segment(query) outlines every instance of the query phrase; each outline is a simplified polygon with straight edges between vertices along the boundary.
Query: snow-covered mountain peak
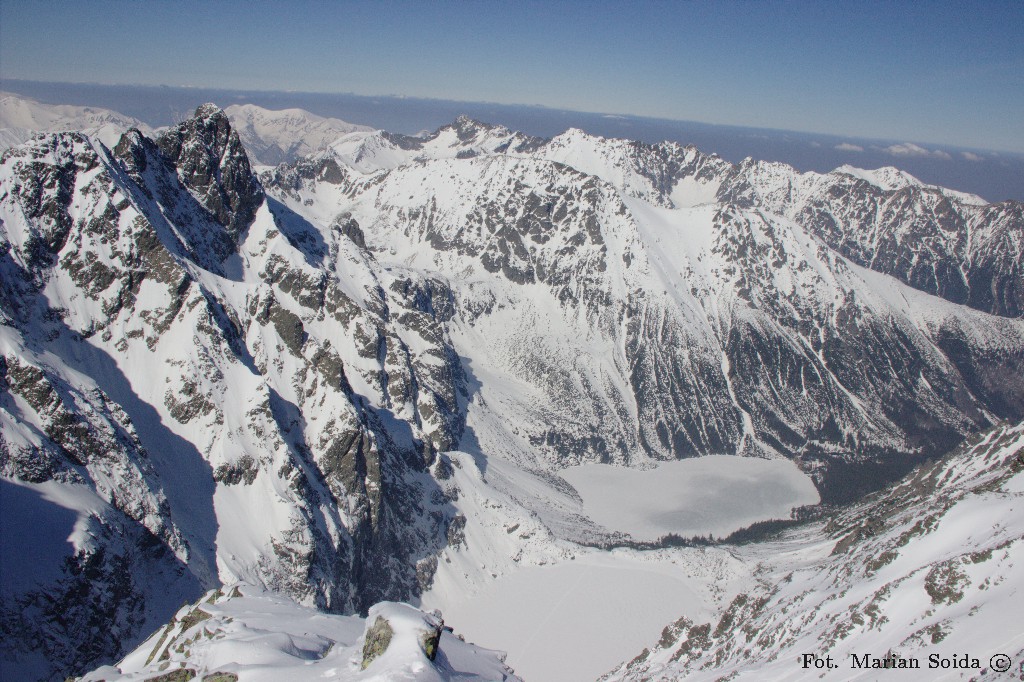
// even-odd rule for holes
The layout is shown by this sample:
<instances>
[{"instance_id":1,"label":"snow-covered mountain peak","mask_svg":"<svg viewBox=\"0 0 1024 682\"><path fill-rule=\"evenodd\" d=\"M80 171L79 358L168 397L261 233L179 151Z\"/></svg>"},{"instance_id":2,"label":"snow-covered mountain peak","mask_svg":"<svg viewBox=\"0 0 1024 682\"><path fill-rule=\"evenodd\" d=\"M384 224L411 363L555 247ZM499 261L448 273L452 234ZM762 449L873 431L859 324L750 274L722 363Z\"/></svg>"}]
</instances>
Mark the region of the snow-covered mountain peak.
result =
<instances>
[{"instance_id":1,"label":"snow-covered mountain peak","mask_svg":"<svg viewBox=\"0 0 1024 682\"><path fill-rule=\"evenodd\" d=\"M568 165L581 171L601 178L619 188L627 194L663 207L686 207L714 201L722 181L722 173L728 165L714 157L704 155L693 145L684 146L674 142L650 144L629 140L596 136L574 128L552 139L539 152L544 158Z\"/></svg>"},{"instance_id":2,"label":"snow-covered mountain peak","mask_svg":"<svg viewBox=\"0 0 1024 682\"><path fill-rule=\"evenodd\" d=\"M290 162L325 149L338 138L353 132L370 132L372 128L347 122L339 119L323 117L304 110L295 108L279 110L271 110L251 104L228 106L225 111L239 135L250 157L258 165L274 165Z\"/></svg>"},{"instance_id":3,"label":"snow-covered mountain peak","mask_svg":"<svg viewBox=\"0 0 1024 682\"><path fill-rule=\"evenodd\" d=\"M205 120L220 118L226 118L225 112L216 103L208 102L198 106L195 111L193 118Z\"/></svg>"},{"instance_id":4,"label":"snow-covered mountain peak","mask_svg":"<svg viewBox=\"0 0 1024 682\"><path fill-rule=\"evenodd\" d=\"M560 134L552 138L552 142L563 143L570 143L576 140L589 140L602 141L607 138L597 135L593 135L579 128L574 127L570 127Z\"/></svg>"},{"instance_id":5,"label":"snow-covered mountain peak","mask_svg":"<svg viewBox=\"0 0 1024 682\"><path fill-rule=\"evenodd\" d=\"M424 139L424 153L422 158L448 158L448 154L442 151L446 147L454 151L454 155L464 157L475 155L509 154L514 155L530 152L543 143L541 139L528 136L511 130L504 126L484 123L462 114L451 124L441 127L431 135Z\"/></svg>"},{"instance_id":6,"label":"snow-covered mountain peak","mask_svg":"<svg viewBox=\"0 0 1024 682\"><path fill-rule=\"evenodd\" d=\"M250 166L249 161L238 135L233 129L225 112L214 104L208 103L197 108L195 116L164 132L155 140L162 154L176 169L179 180L227 231L233 240L251 223L263 198L263 192Z\"/></svg>"},{"instance_id":7,"label":"snow-covered mountain peak","mask_svg":"<svg viewBox=\"0 0 1024 682\"><path fill-rule=\"evenodd\" d=\"M492 131L501 134L507 134L511 132L509 129L502 125L486 123L473 118L465 114L461 114L452 123L442 127L441 129L452 128L458 131L467 137L472 137L476 135L481 131Z\"/></svg>"},{"instance_id":8,"label":"snow-covered mountain peak","mask_svg":"<svg viewBox=\"0 0 1024 682\"><path fill-rule=\"evenodd\" d=\"M16 94L0 92L0 151L25 141L38 132L81 131L99 138L105 144L112 147L123 132L130 128L137 128L151 135L152 129L141 121L108 109L68 105L47 105Z\"/></svg>"},{"instance_id":9,"label":"snow-covered mountain peak","mask_svg":"<svg viewBox=\"0 0 1024 682\"><path fill-rule=\"evenodd\" d=\"M906 172L891 166L883 167L873 170L866 170L848 165L844 165L831 172L848 175L864 180L883 190L890 191L901 189L910 186L921 187L923 183L915 177Z\"/></svg>"},{"instance_id":10,"label":"snow-covered mountain peak","mask_svg":"<svg viewBox=\"0 0 1024 682\"><path fill-rule=\"evenodd\" d=\"M846 175L865 181L884 191L897 191L909 188L916 188L929 190L943 195L962 203L981 206L989 203L977 195L926 184L906 171L890 166L882 167L872 170L863 169L847 165L835 169L832 173Z\"/></svg>"}]
</instances>

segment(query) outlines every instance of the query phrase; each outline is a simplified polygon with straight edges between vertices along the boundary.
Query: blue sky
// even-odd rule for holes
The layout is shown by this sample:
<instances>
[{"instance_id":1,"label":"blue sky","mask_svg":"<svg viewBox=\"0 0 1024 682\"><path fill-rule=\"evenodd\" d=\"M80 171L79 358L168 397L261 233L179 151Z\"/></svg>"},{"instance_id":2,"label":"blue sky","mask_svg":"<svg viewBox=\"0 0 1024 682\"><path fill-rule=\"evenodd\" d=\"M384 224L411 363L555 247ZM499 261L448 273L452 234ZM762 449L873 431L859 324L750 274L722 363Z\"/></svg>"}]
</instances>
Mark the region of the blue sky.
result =
<instances>
[{"instance_id":1,"label":"blue sky","mask_svg":"<svg viewBox=\"0 0 1024 682\"><path fill-rule=\"evenodd\" d=\"M36 80L336 92L546 105L559 108L933 143L1024 152L1024 2L860 2L757 2L753 0L726 2L371 2L89 1L3 0L0 4L0 77Z\"/></svg>"}]
</instances>

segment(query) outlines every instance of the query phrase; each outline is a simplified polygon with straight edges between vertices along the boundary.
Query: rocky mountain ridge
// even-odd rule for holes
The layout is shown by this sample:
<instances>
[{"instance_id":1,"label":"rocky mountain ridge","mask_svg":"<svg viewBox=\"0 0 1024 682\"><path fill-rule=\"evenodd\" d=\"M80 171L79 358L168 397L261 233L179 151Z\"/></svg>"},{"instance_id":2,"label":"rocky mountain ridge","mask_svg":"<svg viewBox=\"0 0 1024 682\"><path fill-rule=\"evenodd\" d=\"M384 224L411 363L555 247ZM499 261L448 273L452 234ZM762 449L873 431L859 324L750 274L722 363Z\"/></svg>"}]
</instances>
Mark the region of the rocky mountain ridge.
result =
<instances>
[{"instance_id":1,"label":"rocky mountain ridge","mask_svg":"<svg viewBox=\"0 0 1024 682\"><path fill-rule=\"evenodd\" d=\"M546 461L620 460L641 451L656 459L726 451L782 452L835 467L837 459L873 460L880 451L939 452L993 416L1014 419L1019 408L1018 374L1019 322L1002 318L953 322L967 311L923 298L908 288L891 297L889 285L834 252L811 229L745 201L710 203L708 189L692 185L716 183L725 163L688 148L598 140L573 130L549 142L524 141L505 129L461 120L428 138L382 149L380 136L354 134L342 139L332 150L263 175L266 190L315 223L355 221L361 225L369 249L392 269L436 273L467 304L459 319L493 351L479 367L533 387L541 401L523 409L516 421L528 425L540 404L545 428L518 449L547 448ZM984 345L1009 366L999 380L978 365L977 352ZM514 433L485 446L516 450ZM560 340L534 353L529 344L547 336ZM1005 339L991 344L972 332L983 328ZM573 424L559 425L557 415L575 413ZM480 293L496 302L479 311ZM983 409L974 397L996 398ZM576 368L578 356L597 361ZM628 170L644 161L645 175Z\"/></svg>"},{"instance_id":2,"label":"rocky mountain ridge","mask_svg":"<svg viewBox=\"0 0 1024 682\"><path fill-rule=\"evenodd\" d=\"M39 494L85 534L49 544L48 569L4 597L4 657L14 656L13 670L67 671L115 656L152 622L166 620L167 594L178 600L234 575L282 590L318 607L349 612L364 609L384 596L410 598L430 573L417 565L442 544L453 512L427 471L436 443L449 448L460 422L434 405L457 402L457 374L435 390L433 376L458 371L432 321L371 272L367 255L348 236L316 232L308 223L264 195L223 112L201 106L196 116L153 142L133 130L112 151L80 134L64 132L6 152L2 182L3 436L0 461L6 486L21 496ZM423 419L401 423L355 393L346 375L358 369L389 387L390 400L423 409ZM127 617L120 604L133 603L138 614L122 628L73 626L74 642L52 630L70 602L87 622ZM407 355L409 337L435 348L428 364ZM28 548L12 545L3 552L12 572L30 571L17 557ZM329 274L339 265L356 273L354 283ZM170 574L149 583L146 572Z\"/></svg>"},{"instance_id":3,"label":"rocky mountain ridge","mask_svg":"<svg viewBox=\"0 0 1024 682\"><path fill-rule=\"evenodd\" d=\"M493 153L530 156L556 161L608 181L628 194L660 206L681 208L701 203L733 203L744 208L760 208L795 221L833 249L858 264L895 277L923 291L994 314L1015 317L1022 315L1022 276L1017 256L1024 245L1024 218L1020 202L1007 201L989 205L977 196L925 184L894 167L869 171L844 166L829 173L799 172L785 164L747 159L735 165L691 147L672 142L654 144L596 137L574 128L548 141L529 137L465 118L425 139L405 138L402 144L382 142L356 134L340 140L333 146L340 158L363 170L387 169L412 160Z\"/></svg>"}]
</instances>

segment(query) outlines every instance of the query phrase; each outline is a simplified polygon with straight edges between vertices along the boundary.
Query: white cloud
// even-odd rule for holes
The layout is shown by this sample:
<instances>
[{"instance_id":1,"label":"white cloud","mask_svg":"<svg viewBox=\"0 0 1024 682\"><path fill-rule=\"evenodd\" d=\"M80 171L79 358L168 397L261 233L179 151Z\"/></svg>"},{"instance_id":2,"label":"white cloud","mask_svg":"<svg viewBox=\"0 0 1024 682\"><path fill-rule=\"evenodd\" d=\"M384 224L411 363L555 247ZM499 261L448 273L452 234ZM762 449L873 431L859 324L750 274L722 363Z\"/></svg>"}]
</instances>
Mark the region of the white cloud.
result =
<instances>
[{"instance_id":1,"label":"white cloud","mask_svg":"<svg viewBox=\"0 0 1024 682\"><path fill-rule=\"evenodd\" d=\"M971 152L962 152L962 156L967 160L977 162L985 160L981 155L975 154Z\"/></svg>"},{"instance_id":2,"label":"white cloud","mask_svg":"<svg viewBox=\"0 0 1024 682\"><path fill-rule=\"evenodd\" d=\"M948 160L952 159L950 154L941 150L929 150L913 143L906 142L906 143L890 145L881 150L894 156L913 157L927 157L938 158Z\"/></svg>"},{"instance_id":3,"label":"white cloud","mask_svg":"<svg viewBox=\"0 0 1024 682\"><path fill-rule=\"evenodd\" d=\"M863 152L864 148L860 146L853 144L844 142L835 146L835 150L836 149L840 151L857 152Z\"/></svg>"}]
</instances>

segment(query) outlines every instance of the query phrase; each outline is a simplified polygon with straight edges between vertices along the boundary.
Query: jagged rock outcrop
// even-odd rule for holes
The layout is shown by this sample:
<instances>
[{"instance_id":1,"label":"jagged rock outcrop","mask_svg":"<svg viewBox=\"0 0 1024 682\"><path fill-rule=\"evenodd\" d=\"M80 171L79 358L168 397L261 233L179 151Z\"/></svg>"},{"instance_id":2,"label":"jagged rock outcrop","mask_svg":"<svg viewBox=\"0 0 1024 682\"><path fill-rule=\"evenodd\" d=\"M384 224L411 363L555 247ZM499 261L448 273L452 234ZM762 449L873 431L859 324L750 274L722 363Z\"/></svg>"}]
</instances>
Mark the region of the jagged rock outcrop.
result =
<instances>
[{"instance_id":1,"label":"jagged rock outcrop","mask_svg":"<svg viewBox=\"0 0 1024 682\"><path fill-rule=\"evenodd\" d=\"M39 501L41 513L66 514L88 534L50 543L39 585L19 585L3 599L4 655L21 674L60 677L118 655L196 590L239 577L273 587L319 608L352 613L386 598L412 599L430 580L430 559L443 543L447 524L455 515L427 471L438 447L453 447L462 431L463 378L445 333L435 321L445 293L427 279L379 277L372 256L358 244L359 226L323 232L274 200L267 199L222 111L203 105L193 117L154 142L131 130L112 151L76 132L41 138L5 154L0 175L0 266L3 272L0 403L3 485L27 491L52 490ZM59 611L119 623L103 629L54 618ZM39 627L21 627L21 611L38 617Z\"/></svg>"},{"instance_id":2,"label":"jagged rock outcrop","mask_svg":"<svg viewBox=\"0 0 1024 682\"><path fill-rule=\"evenodd\" d=\"M174 165L182 183L227 230L229 236L236 237L250 225L263 198L261 187L251 171L248 158L236 132L232 129L226 114L212 103L197 108L194 116L158 137L156 143L165 158Z\"/></svg>"}]
</instances>

